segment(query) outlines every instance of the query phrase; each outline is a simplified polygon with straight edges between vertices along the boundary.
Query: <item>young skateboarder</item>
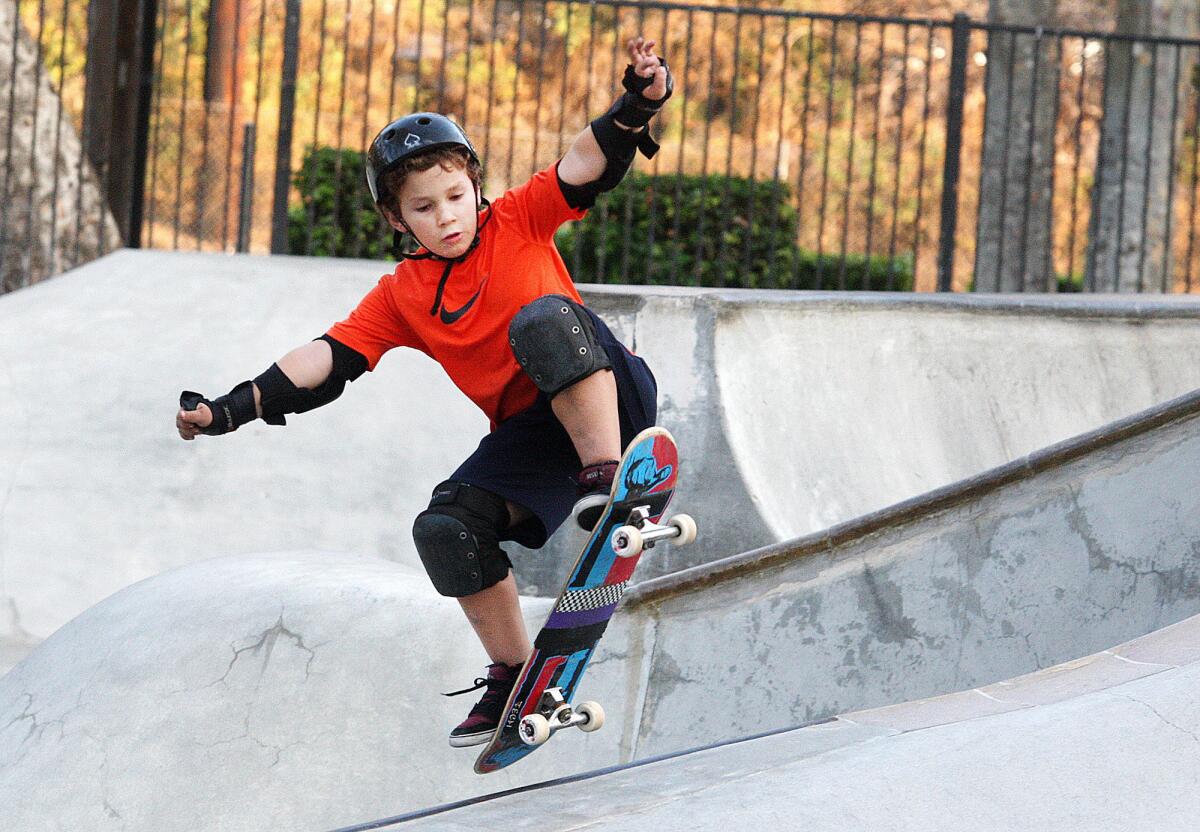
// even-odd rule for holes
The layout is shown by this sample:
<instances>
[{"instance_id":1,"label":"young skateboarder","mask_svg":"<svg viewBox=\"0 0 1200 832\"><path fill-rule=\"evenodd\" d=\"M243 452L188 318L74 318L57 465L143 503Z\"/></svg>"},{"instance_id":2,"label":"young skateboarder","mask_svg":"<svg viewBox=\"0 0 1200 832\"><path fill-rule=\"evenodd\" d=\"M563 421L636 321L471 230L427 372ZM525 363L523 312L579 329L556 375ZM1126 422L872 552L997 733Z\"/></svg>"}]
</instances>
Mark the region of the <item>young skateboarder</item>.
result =
<instances>
[{"instance_id":1,"label":"young skateboarder","mask_svg":"<svg viewBox=\"0 0 1200 832\"><path fill-rule=\"evenodd\" d=\"M622 81L627 92L577 136L565 157L490 203L481 196L481 164L466 134L446 116L420 112L393 121L376 136L367 152L367 181L376 204L394 229L412 234L420 248L387 274L350 314L321 337L288 353L261 375L212 400L185 390L175 422L182 439L227 433L257 418L282 426L286 414L301 413L335 400L349 382L374 369L385 352L401 346L420 350L441 363L455 384L490 417L491 429L476 451L440 484L412 527L415 546L437 592L457 599L491 660L487 674L464 692L487 688L467 718L450 732L451 746L472 745L488 741L531 644L522 619L510 561L499 544L507 539L539 549L569 515L590 530L604 507L622 449L656 418L656 384L646 364L619 343L602 320L584 306L552 240L562 222L581 219L600 193L614 188L626 174L638 149L650 157L658 149L646 126L672 93L672 80L666 64L653 52L654 42L640 37L627 43L631 62Z\"/></svg>"}]
</instances>

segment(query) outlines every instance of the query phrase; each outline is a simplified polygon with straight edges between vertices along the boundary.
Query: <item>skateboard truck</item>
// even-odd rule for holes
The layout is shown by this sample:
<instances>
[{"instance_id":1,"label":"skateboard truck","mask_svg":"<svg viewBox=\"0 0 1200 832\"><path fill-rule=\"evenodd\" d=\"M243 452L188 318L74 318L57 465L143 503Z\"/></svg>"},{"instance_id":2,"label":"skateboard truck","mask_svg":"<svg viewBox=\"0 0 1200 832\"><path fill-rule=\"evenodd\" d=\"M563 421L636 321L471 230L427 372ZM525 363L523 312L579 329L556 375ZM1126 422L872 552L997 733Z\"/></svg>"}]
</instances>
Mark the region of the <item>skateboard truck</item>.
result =
<instances>
[{"instance_id":1,"label":"skateboard truck","mask_svg":"<svg viewBox=\"0 0 1200 832\"><path fill-rule=\"evenodd\" d=\"M676 545L688 545L694 541L697 533L696 523L689 515L679 514L672 516L665 525L654 523L649 520L649 507L639 506L631 510L626 524L614 530L611 540L613 550L619 557L631 557L639 554L645 549L653 548L657 541L674 538Z\"/></svg>"},{"instance_id":2,"label":"skateboard truck","mask_svg":"<svg viewBox=\"0 0 1200 832\"><path fill-rule=\"evenodd\" d=\"M583 702L574 709L566 700L561 689L554 687L545 690L541 696L536 711L522 718L519 725L519 737L526 745L537 746L546 742L553 733L564 728L576 726L585 732L595 731L602 727L604 720L604 711L597 702Z\"/></svg>"}]
</instances>

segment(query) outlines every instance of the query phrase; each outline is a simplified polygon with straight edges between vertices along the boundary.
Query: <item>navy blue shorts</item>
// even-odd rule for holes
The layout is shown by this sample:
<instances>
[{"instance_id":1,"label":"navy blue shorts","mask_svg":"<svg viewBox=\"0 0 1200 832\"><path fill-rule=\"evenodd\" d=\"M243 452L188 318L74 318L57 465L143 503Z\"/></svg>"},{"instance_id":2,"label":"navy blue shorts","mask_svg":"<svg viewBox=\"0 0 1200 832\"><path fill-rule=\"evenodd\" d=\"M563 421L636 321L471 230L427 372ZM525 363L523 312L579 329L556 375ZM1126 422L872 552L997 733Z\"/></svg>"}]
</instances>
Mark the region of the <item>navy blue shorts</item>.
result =
<instances>
[{"instance_id":1,"label":"navy blue shorts","mask_svg":"<svg viewBox=\"0 0 1200 832\"><path fill-rule=\"evenodd\" d=\"M567 432L553 413L549 399L540 391L534 404L503 422L481 441L477 449L448 479L482 488L531 511L534 516L501 533L501 540L512 540L528 548L540 548L569 515L578 497L575 480L582 463ZM608 355L616 381L622 448L626 447L639 432L655 424L657 409L657 384L646 363L623 346L599 317L584 308L594 321L597 339Z\"/></svg>"}]
</instances>

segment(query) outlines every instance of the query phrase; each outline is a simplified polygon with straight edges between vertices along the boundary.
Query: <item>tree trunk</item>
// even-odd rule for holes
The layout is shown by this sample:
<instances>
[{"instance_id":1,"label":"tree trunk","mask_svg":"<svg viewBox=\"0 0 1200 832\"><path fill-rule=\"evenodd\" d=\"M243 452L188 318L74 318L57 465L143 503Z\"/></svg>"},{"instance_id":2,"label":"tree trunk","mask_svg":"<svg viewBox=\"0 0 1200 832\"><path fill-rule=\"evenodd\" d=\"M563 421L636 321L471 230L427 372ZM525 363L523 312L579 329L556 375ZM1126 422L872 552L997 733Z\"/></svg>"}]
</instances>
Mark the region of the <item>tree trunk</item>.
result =
<instances>
[{"instance_id":1,"label":"tree trunk","mask_svg":"<svg viewBox=\"0 0 1200 832\"><path fill-rule=\"evenodd\" d=\"M1195 56L1172 46L1122 42L1108 43L1103 116L1089 231L1087 289L1099 292L1163 292L1172 290L1173 258L1168 236L1172 228L1170 204L1184 113L1184 95L1190 74L1186 69ZM1173 0L1119 0L1117 29L1121 34L1195 37L1197 29L1196 3Z\"/></svg>"},{"instance_id":2,"label":"tree trunk","mask_svg":"<svg viewBox=\"0 0 1200 832\"><path fill-rule=\"evenodd\" d=\"M985 127L981 169L978 238L975 269L975 290L986 292L1052 291L1054 287L1051 217L1056 99L1058 92L1058 58L1054 39L1006 32L991 32L988 37ZM990 0L989 22L1022 25L1050 25L1055 17L1057 0Z\"/></svg>"},{"instance_id":3,"label":"tree trunk","mask_svg":"<svg viewBox=\"0 0 1200 832\"><path fill-rule=\"evenodd\" d=\"M0 0L0 80L3 102L0 113L0 173L0 293L23 287L105 254L122 244L118 226L106 202L106 192L83 142L73 126L70 115L51 88L44 55L19 20L15 0Z\"/></svg>"}]
</instances>

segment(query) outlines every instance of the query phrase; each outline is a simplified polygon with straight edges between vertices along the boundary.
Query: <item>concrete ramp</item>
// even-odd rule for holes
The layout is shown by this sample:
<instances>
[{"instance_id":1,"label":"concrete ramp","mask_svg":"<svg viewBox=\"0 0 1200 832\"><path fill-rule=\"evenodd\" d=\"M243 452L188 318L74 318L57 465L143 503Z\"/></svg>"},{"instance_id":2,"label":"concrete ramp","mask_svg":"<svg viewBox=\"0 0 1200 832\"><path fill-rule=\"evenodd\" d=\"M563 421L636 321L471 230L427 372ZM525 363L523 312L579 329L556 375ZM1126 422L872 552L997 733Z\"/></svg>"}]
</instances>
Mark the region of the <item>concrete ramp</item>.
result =
<instances>
[{"instance_id":1,"label":"concrete ramp","mask_svg":"<svg viewBox=\"0 0 1200 832\"><path fill-rule=\"evenodd\" d=\"M1104 829L1191 832L1200 809L1200 742L1200 616L1091 657L996 685L877 710L847 714L829 722L520 791L460 806L344 828L341 832L370 829L475 830L480 828L689 832L699 829L801 829L821 832L866 829L884 832L1037 829L1083 832Z\"/></svg>"}]
</instances>

